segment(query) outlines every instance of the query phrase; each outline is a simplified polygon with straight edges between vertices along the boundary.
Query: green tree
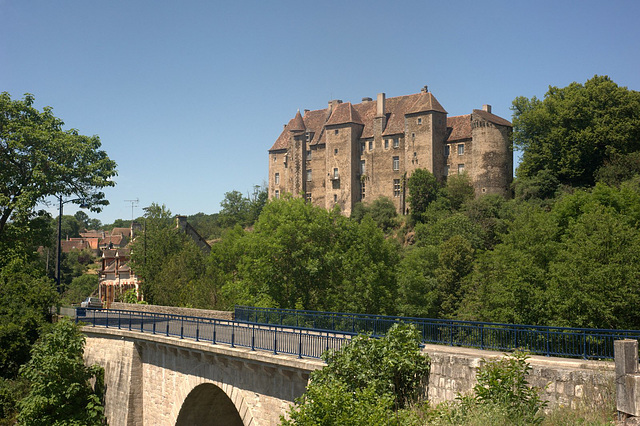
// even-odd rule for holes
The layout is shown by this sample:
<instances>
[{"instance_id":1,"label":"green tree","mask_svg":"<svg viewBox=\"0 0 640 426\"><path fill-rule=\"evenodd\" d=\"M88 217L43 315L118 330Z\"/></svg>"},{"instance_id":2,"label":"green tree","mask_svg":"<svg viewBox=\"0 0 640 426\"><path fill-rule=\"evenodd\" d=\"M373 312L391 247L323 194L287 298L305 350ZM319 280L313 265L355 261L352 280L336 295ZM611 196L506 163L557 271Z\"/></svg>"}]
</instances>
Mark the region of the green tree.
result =
<instances>
[{"instance_id":1,"label":"green tree","mask_svg":"<svg viewBox=\"0 0 640 426\"><path fill-rule=\"evenodd\" d=\"M440 245L438 257L439 261L439 267L435 270L435 275L437 279L440 304L440 317L448 318L452 317L457 310L459 304L462 297L462 280L471 272L473 265L474 250L470 242L460 235L456 235L445 241Z\"/></svg>"},{"instance_id":2,"label":"green tree","mask_svg":"<svg viewBox=\"0 0 640 426\"><path fill-rule=\"evenodd\" d=\"M452 210L459 210L465 202L467 202L473 199L475 194L472 183L466 172L465 173L448 176L443 192L445 196L449 201Z\"/></svg>"},{"instance_id":3,"label":"green tree","mask_svg":"<svg viewBox=\"0 0 640 426\"><path fill-rule=\"evenodd\" d=\"M0 377L14 378L18 371L18 367L26 362L29 358L29 352L33 343L37 340L40 327L47 322L50 307L55 303L57 295L52 281L44 276L42 271L23 261L16 259L0 270Z\"/></svg>"},{"instance_id":4,"label":"green tree","mask_svg":"<svg viewBox=\"0 0 640 426\"><path fill-rule=\"evenodd\" d=\"M382 230L386 232L398 225L398 215L393 201L387 197L377 197L369 206L362 203L356 203L350 217L360 223L366 215L369 215Z\"/></svg>"},{"instance_id":5,"label":"green tree","mask_svg":"<svg viewBox=\"0 0 640 426\"><path fill-rule=\"evenodd\" d=\"M313 372L306 392L289 411L290 420L281 419L283 425L342 425L346 424L399 425L403 417L401 411L423 399L430 372L430 360L428 356L421 353L419 333L412 325L395 324L386 335L377 340L367 336L358 336L339 351L327 351L322 358L328 363L324 368Z\"/></svg>"},{"instance_id":6,"label":"green tree","mask_svg":"<svg viewBox=\"0 0 640 426\"><path fill-rule=\"evenodd\" d=\"M98 274L84 274L73 279L61 298L61 304L66 305L79 304L87 297L97 291L98 287Z\"/></svg>"},{"instance_id":7,"label":"green tree","mask_svg":"<svg viewBox=\"0 0 640 426\"><path fill-rule=\"evenodd\" d=\"M422 214L426 212L428 206L438 197L440 190L440 186L435 177L432 173L425 169L415 169L407 181L408 194L408 201L411 207L411 214L415 221L420 221Z\"/></svg>"},{"instance_id":8,"label":"green tree","mask_svg":"<svg viewBox=\"0 0 640 426\"><path fill-rule=\"evenodd\" d=\"M422 247L414 246L406 249L397 269L398 293L398 310L401 315L414 317L437 318L440 313L440 301L438 289L438 282L435 276L435 271L438 266L438 247L429 245Z\"/></svg>"},{"instance_id":9,"label":"green tree","mask_svg":"<svg viewBox=\"0 0 640 426\"><path fill-rule=\"evenodd\" d=\"M554 313L553 322L560 325L614 329L635 329L640 327L640 314L636 308L640 302L640 234L635 220L629 224L629 217L616 212L613 208L600 205L592 205L588 211L580 215L578 219L570 224L557 256L550 265L550 281L551 307Z\"/></svg>"},{"instance_id":10,"label":"green tree","mask_svg":"<svg viewBox=\"0 0 640 426\"><path fill-rule=\"evenodd\" d=\"M501 242L496 245L494 249L480 254L474 265L474 269L466 286L463 290L464 300L459 311L462 318L475 320L525 324L545 324L549 318L549 307L547 299L547 285L549 278L549 265L558 252L558 246L562 232L553 216L538 206L525 204L518 208L505 233L500 236Z\"/></svg>"},{"instance_id":11,"label":"green tree","mask_svg":"<svg viewBox=\"0 0 640 426\"><path fill-rule=\"evenodd\" d=\"M523 151L521 163L517 171L518 178L535 178L541 171L546 170L561 183L574 186L593 185L595 172L608 160L618 153L624 155L640 150L640 93L617 85L609 77L596 75L583 85L575 82L564 88L550 86L543 99L519 97L513 101L513 135L515 147Z\"/></svg>"},{"instance_id":12,"label":"green tree","mask_svg":"<svg viewBox=\"0 0 640 426\"><path fill-rule=\"evenodd\" d=\"M132 242L131 258L132 262L132 269L142 282L141 287L146 300L150 303L155 303L156 297L172 297L172 294L160 294L158 289L159 277L166 262L183 248L185 240L185 236L177 230L173 222L171 212L164 206L153 203L145 208L144 227L143 233Z\"/></svg>"},{"instance_id":13,"label":"green tree","mask_svg":"<svg viewBox=\"0 0 640 426\"><path fill-rule=\"evenodd\" d=\"M20 369L21 375L32 384L28 395L19 403L20 411L18 419L20 424L49 426L50 425L102 425L104 421L104 409L101 401L104 384L104 370L97 365L86 367L83 360L85 338L76 325L67 319L63 319L51 327L51 328L32 349L30 361ZM91 378L96 378L95 390L90 383Z\"/></svg>"},{"instance_id":14,"label":"green tree","mask_svg":"<svg viewBox=\"0 0 640 426\"><path fill-rule=\"evenodd\" d=\"M42 112L33 107L34 97L27 93L23 100L12 100L7 92L3 92L0 96L0 238L2 238L8 221L18 222L30 218L36 205L50 196L82 198L90 205L93 211L100 211L101 207L108 203L100 189L115 185L112 179L116 174L116 165L105 152L99 149L101 145L98 136L82 136L75 129L62 130L64 123L54 116L50 107L45 107Z\"/></svg>"}]
</instances>

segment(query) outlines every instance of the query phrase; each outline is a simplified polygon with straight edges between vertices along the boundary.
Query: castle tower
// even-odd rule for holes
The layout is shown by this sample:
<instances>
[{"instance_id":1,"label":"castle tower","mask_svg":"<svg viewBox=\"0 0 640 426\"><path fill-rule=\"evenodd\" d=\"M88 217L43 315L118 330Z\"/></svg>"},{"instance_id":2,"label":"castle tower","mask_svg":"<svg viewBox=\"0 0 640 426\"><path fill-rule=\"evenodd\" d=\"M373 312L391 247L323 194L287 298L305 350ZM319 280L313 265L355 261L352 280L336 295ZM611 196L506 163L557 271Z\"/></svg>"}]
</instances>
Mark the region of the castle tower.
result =
<instances>
[{"instance_id":1,"label":"castle tower","mask_svg":"<svg viewBox=\"0 0 640 426\"><path fill-rule=\"evenodd\" d=\"M358 176L359 142L364 125L359 115L350 102L339 105L331 112L331 116L325 125L326 138L325 159L326 163L325 168L326 172L325 183L326 192L325 203L325 208L332 209L335 205L339 205L344 215L350 215L353 206L358 200L357 196L359 184Z\"/></svg>"},{"instance_id":2,"label":"castle tower","mask_svg":"<svg viewBox=\"0 0 640 426\"><path fill-rule=\"evenodd\" d=\"M472 159L472 168L469 172L477 196L484 194L499 194L505 196L510 195L510 186L513 176L513 155L511 141L512 126L510 122L491 113L491 105L484 105L482 110L474 109L471 115L471 129L473 144L473 150L470 154Z\"/></svg>"}]
</instances>

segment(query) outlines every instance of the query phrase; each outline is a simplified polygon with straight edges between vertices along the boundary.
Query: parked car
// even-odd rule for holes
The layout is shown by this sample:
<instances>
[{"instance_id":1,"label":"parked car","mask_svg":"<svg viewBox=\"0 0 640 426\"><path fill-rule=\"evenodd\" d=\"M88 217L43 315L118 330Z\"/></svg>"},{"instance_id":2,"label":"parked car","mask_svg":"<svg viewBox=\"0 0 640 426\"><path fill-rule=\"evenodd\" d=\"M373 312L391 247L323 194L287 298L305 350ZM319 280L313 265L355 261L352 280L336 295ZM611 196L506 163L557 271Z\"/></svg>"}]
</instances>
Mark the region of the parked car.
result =
<instances>
[{"instance_id":1,"label":"parked car","mask_svg":"<svg viewBox=\"0 0 640 426\"><path fill-rule=\"evenodd\" d=\"M100 298L96 297L88 297L83 301L82 301L80 305L81 307L90 308L97 308L101 309L103 306L103 304Z\"/></svg>"}]
</instances>

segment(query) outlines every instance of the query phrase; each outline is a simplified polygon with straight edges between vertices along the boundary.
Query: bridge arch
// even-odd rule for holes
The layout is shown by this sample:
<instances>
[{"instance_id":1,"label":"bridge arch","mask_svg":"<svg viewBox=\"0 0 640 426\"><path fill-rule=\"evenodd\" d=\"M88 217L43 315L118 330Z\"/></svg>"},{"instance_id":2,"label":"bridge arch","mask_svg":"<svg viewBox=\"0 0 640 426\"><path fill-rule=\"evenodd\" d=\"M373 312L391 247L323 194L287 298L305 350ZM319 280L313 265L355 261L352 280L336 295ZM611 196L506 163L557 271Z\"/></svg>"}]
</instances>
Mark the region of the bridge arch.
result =
<instances>
[{"instance_id":1,"label":"bridge arch","mask_svg":"<svg viewBox=\"0 0 640 426\"><path fill-rule=\"evenodd\" d=\"M176 421L176 426L188 425L199 426L197 425L228 426L243 426L244 423L239 411L240 407L237 407L229 396L219 387L215 383L206 382L198 385L189 392L181 406Z\"/></svg>"}]
</instances>

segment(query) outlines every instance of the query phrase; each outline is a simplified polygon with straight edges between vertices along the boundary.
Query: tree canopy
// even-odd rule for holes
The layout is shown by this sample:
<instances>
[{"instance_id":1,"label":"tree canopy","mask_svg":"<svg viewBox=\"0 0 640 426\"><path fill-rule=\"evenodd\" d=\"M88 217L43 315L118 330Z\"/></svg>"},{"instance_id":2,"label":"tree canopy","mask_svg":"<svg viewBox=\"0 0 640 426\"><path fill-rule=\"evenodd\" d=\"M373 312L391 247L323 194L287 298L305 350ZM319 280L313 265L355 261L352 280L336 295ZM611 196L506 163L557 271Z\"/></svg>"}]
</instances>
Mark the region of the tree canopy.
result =
<instances>
[{"instance_id":1,"label":"tree canopy","mask_svg":"<svg viewBox=\"0 0 640 426\"><path fill-rule=\"evenodd\" d=\"M536 178L540 172L547 171L547 181L553 177L563 184L574 186L592 185L595 180L594 175L601 166L616 155L623 155L640 150L640 93L617 85L608 76L595 76L583 84L574 82L562 89L551 85L543 100L518 96L513 102L513 135L515 147L523 151L521 163L517 171L518 178Z\"/></svg>"},{"instance_id":2,"label":"tree canopy","mask_svg":"<svg viewBox=\"0 0 640 426\"><path fill-rule=\"evenodd\" d=\"M41 111L34 107L34 95L26 94L23 100L12 100L7 92L3 92L0 96L0 238L4 232L7 222L11 220L17 221L29 218L37 204L50 196L81 198L88 204L93 211L100 211L101 207L108 203L100 189L115 185L111 179L116 175L116 163L107 156L106 152L100 149L101 144L98 136L81 136L76 129L63 130L64 121L54 116L51 107L46 107Z\"/></svg>"}]
</instances>

